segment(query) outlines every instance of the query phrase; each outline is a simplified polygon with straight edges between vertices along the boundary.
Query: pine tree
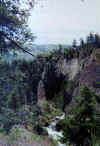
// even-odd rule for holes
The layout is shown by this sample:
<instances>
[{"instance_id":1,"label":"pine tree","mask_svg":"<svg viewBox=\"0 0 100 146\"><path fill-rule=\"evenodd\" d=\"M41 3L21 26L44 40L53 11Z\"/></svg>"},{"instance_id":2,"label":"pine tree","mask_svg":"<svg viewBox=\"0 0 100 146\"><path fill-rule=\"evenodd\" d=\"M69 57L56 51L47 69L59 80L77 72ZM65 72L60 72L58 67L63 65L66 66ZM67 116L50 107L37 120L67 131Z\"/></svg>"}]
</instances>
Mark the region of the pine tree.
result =
<instances>
[{"instance_id":1,"label":"pine tree","mask_svg":"<svg viewBox=\"0 0 100 146\"><path fill-rule=\"evenodd\" d=\"M21 106L20 97L17 87L13 89L11 93L8 97L8 107L12 109L12 111L13 109L15 113Z\"/></svg>"},{"instance_id":2,"label":"pine tree","mask_svg":"<svg viewBox=\"0 0 100 146\"><path fill-rule=\"evenodd\" d=\"M95 39L95 44L98 49L100 46L100 36L97 34L96 33L94 37Z\"/></svg>"},{"instance_id":3,"label":"pine tree","mask_svg":"<svg viewBox=\"0 0 100 146\"><path fill-rule=\"evenodd\" d=\"M80 93L80 100L75 109L72 110L70 115L66 117L65 124L63 131L64 135L63 141L66 142L67 142L68 140L69 144L73 144L77 146L90 146L88 145L94 146L93 143L94 145L99 138L100 140L100 123L99 114L96 110L96 100L98 97L97 95L86 86L84 85L81 90Z\"/></svg>"},{"instance_id":4,"label":"pine tree","mask_svg":"<svg viewBox=\"0 0 100 146\"><path fill-rule=\"evenodd\" d=\"M83 39L82 37L80 40L80 46L83 48L85 44L84 40Z\"/></svg>"},{"instance_id":5,"label":"pine tree","mask_svg":"<svg viewBox=\"0 0 100 146\"><path fill-rule=\"evenodd\" d=\"M72 43L73 48L76 48L77 46L77 42L75 38Z\"/></svg>"},{"instance_id":6,"label":"pine tree","mask_svg":"<svg viewBox=\"0 0 100 146\"><path fill-rule=\"evenodd\" d=\"M34 38L28 27L27 23L29 15L30 15L30 10L33 6L34 4L34 0L29 0L31 1L25 0L0 0L0 48L1 52L7 52L10 50L8 49L14 48L16 47L14 43L12 42L18 42L16 43L22 46L24 44L25 46L25 42L32 42L30 41Z\"/></svg>"}]
</instances>

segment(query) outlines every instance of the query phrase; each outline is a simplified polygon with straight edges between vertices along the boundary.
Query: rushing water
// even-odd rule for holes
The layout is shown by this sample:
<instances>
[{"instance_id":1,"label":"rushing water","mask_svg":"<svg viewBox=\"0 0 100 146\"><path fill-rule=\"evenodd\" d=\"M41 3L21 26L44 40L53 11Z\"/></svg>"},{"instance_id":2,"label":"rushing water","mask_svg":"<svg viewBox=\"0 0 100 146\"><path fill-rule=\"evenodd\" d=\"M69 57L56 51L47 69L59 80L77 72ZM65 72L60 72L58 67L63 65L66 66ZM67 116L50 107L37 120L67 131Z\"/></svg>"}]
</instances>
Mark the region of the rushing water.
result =
<instances>
[{"instance_id":1,"label":"rushing water","mask_svg":"<svg viewBox=\"0 0 100 146\"><path fill-rule=\"evenodd\" d=\"M66 145L61 143L59 140L62 136L63 138L63 135L61 131L60 132L56 131L56 125L57 121L64 119L65 116L64 115L60 116L62 117L58 116L54 119L52 121L48 127L46 127L46 129L48 133L48 135L52 137L53 139L58 141L58 146L66 146Z\"/></svg>"}]
</instances>

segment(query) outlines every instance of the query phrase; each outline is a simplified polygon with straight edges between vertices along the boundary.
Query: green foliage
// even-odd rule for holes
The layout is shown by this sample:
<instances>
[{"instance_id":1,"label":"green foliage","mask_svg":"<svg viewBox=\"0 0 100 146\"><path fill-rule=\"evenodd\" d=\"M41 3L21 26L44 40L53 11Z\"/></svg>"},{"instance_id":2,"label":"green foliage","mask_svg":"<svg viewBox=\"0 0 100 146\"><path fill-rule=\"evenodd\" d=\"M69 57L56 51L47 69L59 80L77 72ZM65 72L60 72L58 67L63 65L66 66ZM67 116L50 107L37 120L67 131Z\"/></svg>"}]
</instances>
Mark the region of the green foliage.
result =
<instances>
[{"instance_id":1,"label":"green foliage","mask_svg":"<svg viewBox=\"0 0 100 146\"><path fill-rule=\"evenodd\" d=\"M66 87L65 85L66 88L64 88L68 90L66 91L72 91L73 87L73 82L71 81L67 81L66 85L65 83Z\"/></svg>"},{"instance_id":2,"label":"green foliage","mask_svg":"<svg viewBox=\"0 0 100 146\"><path fill-rule=\"evenodd\" d=\"M55 104L56 108L62 109L63 108L64 98L63 93L61 92L56 95L55 96L53 100L53 101Z\"/></svg>"},{"instance_id":3,"label":"green foliage","mask_svg":"<svg viewBox=\"0 0 100 146\"><path fill-rule=\"evenodd\" d=\"M81 90L80 92L80 96L81 96L76 108L72 110L69 116L67 116L67 117L64 122L65 122L65 125L63 129L64 136L63 141L65 142L69 142L69 144L74 144L78 146L86 146L90 145L94 146L94 145L96 142L100 137L100 121L99 114L96 110L96 99L97 97L94 92L90 90L87 86L84 85Z\"/></svg>"},{"instance_id":4,"label":"green foliage","mask_svg":"<svg viewBox=\"0 0 100 146\"><path fill-rule=\"evenodd\" d=\"M13 1L5 0L0 0L0 43L0 53L8 53L9 51L9 49L16 48L15 44L11 42L10 40L8 44L7 42L7 38L10 38L8 39L13 40L19 44L22 45L27 41L29 44L33 38L33 36L28 27L27 23L28 17L29 17L31 8L33 8L34 0L29 0L31 1L25 0L23 4L22 0L11 0ZM5 33L5 38L4 36Z\"/></svg>"},{"instance_id":5,"label":"green foliage","mask_svg":"<svg viewBox=\"0 0 100 146\"><path fill-rule=\"evenodd\" d=\"M57 140L53 140L53 138L50 146L58 146L58 144Z\"/></svg>"},{"instance_id":6,"label":"green foliage","mask_svg":"<svg viewBox=\"0 0 100 146\"><path fill-rule=\"evenodd\" d=\"M26 128L29 122L30 126L31 127L32 125L34 130L35 122L39 120L36 118L39 110L39 107L35 107L35 105L37 102L37 89L38 83L41 78L41 74L43 70L44 64L44 60L37 60L37 58L33 60L28 62L29 61L14 61L11 63L10 64L4 61L0 60L0 125L3 126L1 130L4 130L8 132L13 125L21 123L22 124L24 123L26 126ZM24 119L23 117L24 115Z\"/></svg>"},{"instance_id":7,"label":"green foliage","mask_svg":"<svg viewBox=\"0 0 100 146\"><path fill-rule=\"evenodd\" d=\"M0 101L1 99L0 106L1 104L0 108L1 110L1 107L9 107L13 109L12 107L14 107L13 103L15 103L12 101L16 100L16 107L18 107L18 108L23 104L30 104L35 103L37 99L36 97L37 93L37 89L38 83L41 78L41 74L43 70L44 65L44 61L43 60L39 60L35 59L36 60L28 61L23 61L25 60L18 62L20 61L14 61L10 64L5 62L1 62L0 67Z\"/></svg>"},{"instance_id":8,"label":"green foliage","mask_svg":"<svg viewBox=\"0 0 100 146\"><path fill-rule=\"evenodd\" d=\"M100 52L97 50L95 50L94 53L96 61L100 61Z\"/></svg>"},{"instance_id":9,"label":"green foliage","mask_svg":"<svg viewBox=\"0 0 100 146\"><path fill-rule=\"evenodd\" d=\"M20 124L21 123L21 119L19 118L17 113L14 113L11 109L5 108L3 108L2 111L0 120L0 124L2 128L0 130L2 131L6 131L4 132L8 133L10 129L11 129L13 125Z\"/></svg>"},{"instance_id":10,"label":"green foliage","mask_svg":"<svg viewBox=\"0 0 100 146\"><path fill-rule=\"evenodd\" d=\"M16 112L16 110L20 108L21 107L20 96L18 91L15 87L9 95L8 98L8 107L12 109Z\"/></svg>"},{"instance_id":11,"label":"green foliage","mask_svg":"<svg viewBox=\"0 0 100 146\"><path fill-rule=\"evenodd\" d=\"M20 137L20 132L18 128L17 127L13 127L9 136L8 137L8 144L14 144L12 143Z\"/></svg>"}]
</instances>

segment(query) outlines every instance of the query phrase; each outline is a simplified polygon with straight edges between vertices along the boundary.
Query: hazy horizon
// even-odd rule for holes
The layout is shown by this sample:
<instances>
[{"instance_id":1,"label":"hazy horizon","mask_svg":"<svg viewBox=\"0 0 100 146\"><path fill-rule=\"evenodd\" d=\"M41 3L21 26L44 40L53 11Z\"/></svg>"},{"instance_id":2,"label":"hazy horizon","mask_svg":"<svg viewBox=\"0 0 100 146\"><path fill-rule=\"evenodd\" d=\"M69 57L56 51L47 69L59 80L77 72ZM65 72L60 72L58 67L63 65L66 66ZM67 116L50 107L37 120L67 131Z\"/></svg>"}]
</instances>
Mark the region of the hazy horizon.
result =
<instances>
[{"instance_id":1,"label":"hazy horizon","mask_svg":"<svg viewBox=\"0 0 100 146\"><path fill-rule=\"evenodd\" d=\"M35 7L30 18L28 23L33 32L37 38L35 39L34 44L41 44L39 45L46 44L66 44L70 45L72 43L73 39L77 39L78 41L81 37L85 38L90 32L97 33L99 33L100 31L99 27L100 25L99 13L100 11L100 0L94 0L96 1L90 0L65 0L40 0L42 1L38 3L40 4L35 5Z\"/></svg>"}]
</instances>

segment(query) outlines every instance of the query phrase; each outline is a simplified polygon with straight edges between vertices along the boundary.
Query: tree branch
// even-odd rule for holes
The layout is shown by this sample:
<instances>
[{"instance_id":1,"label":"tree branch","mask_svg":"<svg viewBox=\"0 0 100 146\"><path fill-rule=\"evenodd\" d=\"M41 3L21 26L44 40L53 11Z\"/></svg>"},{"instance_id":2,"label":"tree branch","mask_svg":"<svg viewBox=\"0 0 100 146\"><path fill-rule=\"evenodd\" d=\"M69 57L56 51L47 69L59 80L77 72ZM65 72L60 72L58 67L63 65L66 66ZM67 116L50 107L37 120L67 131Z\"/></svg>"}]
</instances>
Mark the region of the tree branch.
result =
<instances>
[{"instance_id":1,"label":"tree branch","mask_svg":"<svg viewBox=\"0 0 100 146\"><path fill-rule=\"evenodd\" d=\"M31 53L22 47L17 43L6 35L3 31L0 31L0 36L4 36L5 38L9 40L16 46L20 49L32 56L35 57L35 55Z\"/></svg>"}]
</instances>

